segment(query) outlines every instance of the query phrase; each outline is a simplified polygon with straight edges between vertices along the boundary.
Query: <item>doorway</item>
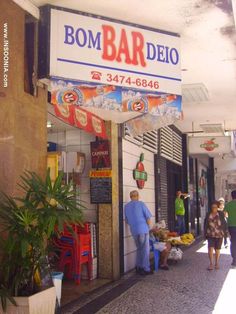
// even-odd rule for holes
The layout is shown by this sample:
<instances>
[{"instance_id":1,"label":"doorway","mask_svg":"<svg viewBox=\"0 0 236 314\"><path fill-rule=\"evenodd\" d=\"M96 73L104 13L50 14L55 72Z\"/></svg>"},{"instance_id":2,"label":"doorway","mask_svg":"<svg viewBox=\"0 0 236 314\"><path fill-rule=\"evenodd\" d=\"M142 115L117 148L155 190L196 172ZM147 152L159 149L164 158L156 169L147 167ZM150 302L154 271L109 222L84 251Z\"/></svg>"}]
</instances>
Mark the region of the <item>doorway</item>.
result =
<instances>
[{"instance_id":1,"label":"doorway","mask_svg":"<svg viewBox=\"0 0 236 314\"><path fill-rule=\"evenodd\" d=\"M167 170L168 190L168 226L170 230L174 230L175 228L175 205L176 191L181 190L183 186L182 181L182 167L168 160L167 165Z\"/></svg>"}]
</instances>

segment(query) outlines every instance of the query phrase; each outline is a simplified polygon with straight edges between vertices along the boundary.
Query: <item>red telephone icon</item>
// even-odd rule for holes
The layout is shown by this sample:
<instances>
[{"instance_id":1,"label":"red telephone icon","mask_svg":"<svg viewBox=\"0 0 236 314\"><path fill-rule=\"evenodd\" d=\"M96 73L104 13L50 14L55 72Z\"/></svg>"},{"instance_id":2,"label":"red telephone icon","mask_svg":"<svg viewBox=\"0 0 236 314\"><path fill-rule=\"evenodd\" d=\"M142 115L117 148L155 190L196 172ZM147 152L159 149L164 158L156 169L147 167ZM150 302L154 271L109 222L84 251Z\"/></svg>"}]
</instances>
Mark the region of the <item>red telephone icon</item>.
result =
<instances>
[{"instance_id":1,"label":"red telephone icon","mask_svg":"<svg viewBox=\"0 0 236 314\"><path fill-rule=\"evenodd\" d=\"M97 71L91 71L92 79L97 80L101 80L102 73Z\"/></svg>"}]
</instances>

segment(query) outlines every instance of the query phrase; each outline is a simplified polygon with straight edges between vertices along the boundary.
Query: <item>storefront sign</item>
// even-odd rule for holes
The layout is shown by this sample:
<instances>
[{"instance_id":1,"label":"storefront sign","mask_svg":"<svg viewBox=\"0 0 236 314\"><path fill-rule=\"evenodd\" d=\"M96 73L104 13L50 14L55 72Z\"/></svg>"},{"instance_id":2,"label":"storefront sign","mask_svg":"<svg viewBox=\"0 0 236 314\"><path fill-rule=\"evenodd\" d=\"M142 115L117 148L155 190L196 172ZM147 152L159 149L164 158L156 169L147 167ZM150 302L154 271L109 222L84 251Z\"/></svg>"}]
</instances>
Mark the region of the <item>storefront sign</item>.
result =
<instances>
[{"instance_id":1,"label":"storefront sign","mask_svg":"<svg viewBox=\"0 0 236 314\"><path fill-rule=\"evenodd\" d=\"M111 178L112 176L112 170L91 170L90 173L90 178Z\"/></svg>"},{"instance_id":2,"label":"storefront sign","mask_svg":"<svg viewBox=\"0 0 236 314\"><path fill-rule=\"evenodd\" d=\"M222 136L220 137L189 137L189 152L190 154L209 153L229 153L231 150L231 137L229 136Z\"/></svg>"},{"instance_id":3,"label":"storefront sign","mask_svg":"<svg viewBox=\"0 0 236 314\"><path fill-rule=\"evenodd\" d=\"M49 75L59 77L113 85L152 91L158 91L181 95L180 40L178 35L145 27L139 26L104 18L83 14L76 12L74 13L64 10L50 8L50 66Z\"/></svg>"},{"instance_id":4,"label":"storefront sign","mask_svg":"<svg viewBox=\"0 0 236 314\"><path fill-rule=\"evenodd\" d=\"M215 149L219 147L219 144L215 142L215 138L212 138L209 140L204 141L204 143L200 145L200 147L205 149L205 150L210 152L215 150Z\"/></svg>"},{"instance_id":5,"label":"storefront sign","mask_svg":"<svg viewBox=\"0 0 236 314\"><path fill-rule=\"evenodd\" d=\"M109 168L111 167L110 152L109 145L109 141L98 141L94 142L91 142L90 144L91 150L91 154L92 168L97 168L95 169L104 168Z\"/></svg>"},{"instance_id":6,"label":"storefront sign","mask_svg":"<svg viewBox=\"0 0 236 314\"><path fill-rule=\"evenodd\" d=\"M144 158L144 154L143 153L140 155L140 159L136 166L136 169L133 170L133 176L137 183L137 185L139 189L143 189L146 181L147 181L147 172L145 170L143 162Z\"/></svg>"}]
</instances>

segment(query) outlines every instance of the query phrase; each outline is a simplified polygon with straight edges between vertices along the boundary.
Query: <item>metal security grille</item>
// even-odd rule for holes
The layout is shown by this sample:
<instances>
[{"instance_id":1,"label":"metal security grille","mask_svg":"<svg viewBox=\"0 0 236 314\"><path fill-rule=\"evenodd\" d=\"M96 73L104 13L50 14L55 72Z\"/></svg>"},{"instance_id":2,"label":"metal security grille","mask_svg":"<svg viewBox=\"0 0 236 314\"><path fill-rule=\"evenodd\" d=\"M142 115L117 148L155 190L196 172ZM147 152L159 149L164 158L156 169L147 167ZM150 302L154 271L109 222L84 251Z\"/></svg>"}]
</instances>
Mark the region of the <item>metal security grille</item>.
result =
<instances>
[{"instance_id":1,"label":"metal security grille","mask_svg":"<svg viewBox=\"0 0 236 314\"><path fill-rule=\"evenodd\" d=\"M129 141L150 151L154 153L157 153L158 149L158 131L155 131L157 130L147 132L142 135L134 137L130 135L130 133L126 125L124 125L124 138Z\"/></svg>"},{"instance_id":2,"label":"metal security grille","mask_svg":"<svg viewBox=\"0 0 236 314\"><path fill-rule=\"evenodd\" d=\"M160 156L159 163L160 175L159 180L158 187L160 195L160 206L161 210L159 216L159 220L165 220L166 223L168 223L168 185L167 166L167 161L165 158L161 157Z\"/></svg>"},{"instance_id":3,"label":"metal security grille","mask_svg":"<svg viewBox=\"0 0 236 314\"><path fill-rule=\"evenodd\" d=\"M160 130L160 156L161 156L179 165L182 165L182 137L179 135L169 127L165 127Z\"/></svg>"}]
</instances>

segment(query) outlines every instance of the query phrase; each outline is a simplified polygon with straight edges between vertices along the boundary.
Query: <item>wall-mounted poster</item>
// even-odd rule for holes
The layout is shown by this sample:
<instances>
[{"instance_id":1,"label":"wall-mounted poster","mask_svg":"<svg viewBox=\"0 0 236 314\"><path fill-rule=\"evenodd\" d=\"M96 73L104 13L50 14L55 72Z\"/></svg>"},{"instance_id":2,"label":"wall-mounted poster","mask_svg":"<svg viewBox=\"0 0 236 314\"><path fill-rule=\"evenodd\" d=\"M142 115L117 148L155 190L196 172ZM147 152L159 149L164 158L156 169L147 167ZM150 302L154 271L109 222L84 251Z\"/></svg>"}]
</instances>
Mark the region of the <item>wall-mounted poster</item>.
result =
<instances>
[{"instance_id":1,"label":"wall-mounted poster","mask_svg":"<svg viewBox=\"0 0 236 314\"><path fill-rule=\"evenodd\" d=\"M91 150L91 154L92 168L98 169L103 168L109 168L111 167L110 150L109 145L109 141L96 141L90 143Z\"/></svg>"}]
</instances>

